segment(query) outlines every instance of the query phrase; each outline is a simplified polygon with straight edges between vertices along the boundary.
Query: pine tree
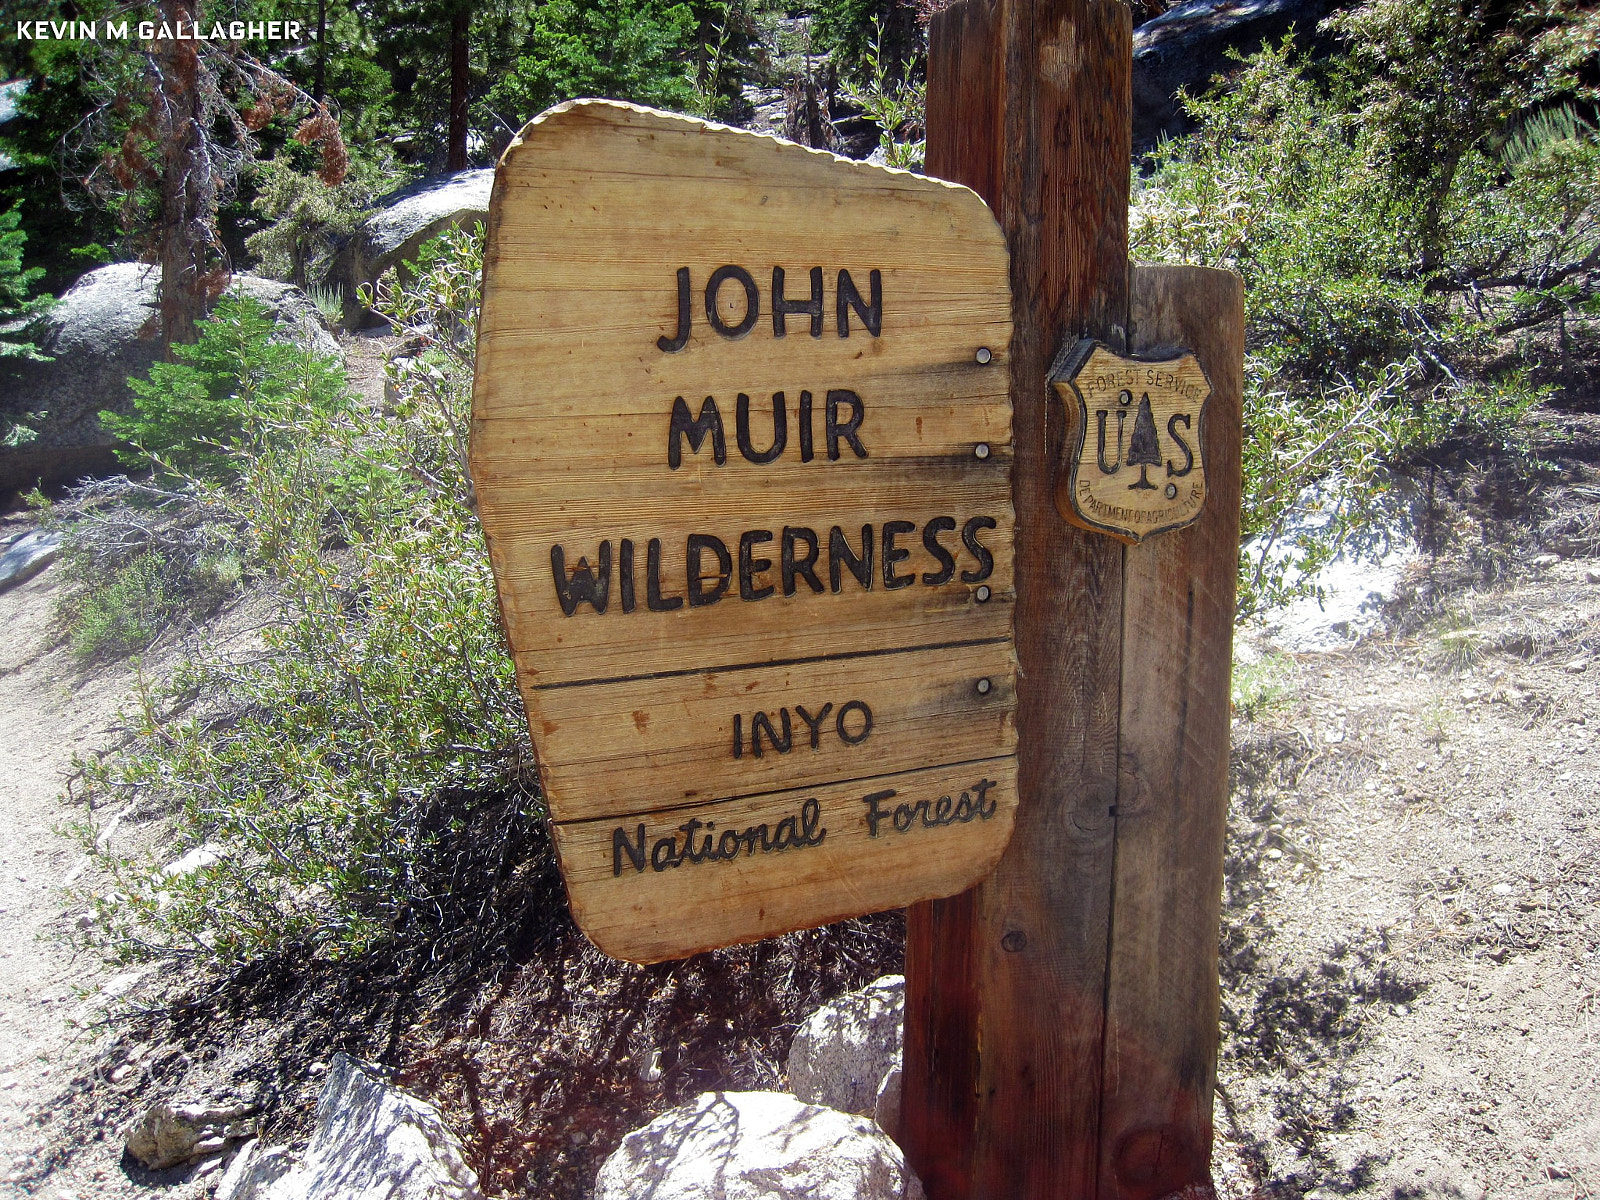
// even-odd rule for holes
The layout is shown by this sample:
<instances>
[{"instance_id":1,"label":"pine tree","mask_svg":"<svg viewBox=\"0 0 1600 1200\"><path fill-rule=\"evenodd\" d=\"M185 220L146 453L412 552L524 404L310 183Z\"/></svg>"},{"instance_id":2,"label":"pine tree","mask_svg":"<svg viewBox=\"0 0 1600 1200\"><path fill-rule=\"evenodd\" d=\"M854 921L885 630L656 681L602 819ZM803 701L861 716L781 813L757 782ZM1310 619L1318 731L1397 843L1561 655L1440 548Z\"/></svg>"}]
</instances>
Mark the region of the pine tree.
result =
<instances>
[{"instance_id":1,"label":"pine tree","mask_svg":"<svg viewBox=\"0 0 1600 1200\"><path fill-rule=\"evenodd\" d=\"M1160 465L1163 461L1149 397L1147 393L1142 395L1126 459L1127 465L1140 465L1140 480L1130 485L1130 489L1154 489L1156 485L1149 482L1147 476L1148 467Z\"/></svg>"},{"instance_id":2,"label":"pine tree","mask_svg":"<svg viewBox=\"0 0 1600 1200\"><path fill-rule=\"evenodd\" d=\"M49 296L32 297L33 285L44 272L40 267L24 268L23 257L26 235L18 226L21 218L20 206L15 206L0 216L0 359L11 357L40 357L33 345L27 340L26 321L52 302Z\"/></svg>"}]
</instances>

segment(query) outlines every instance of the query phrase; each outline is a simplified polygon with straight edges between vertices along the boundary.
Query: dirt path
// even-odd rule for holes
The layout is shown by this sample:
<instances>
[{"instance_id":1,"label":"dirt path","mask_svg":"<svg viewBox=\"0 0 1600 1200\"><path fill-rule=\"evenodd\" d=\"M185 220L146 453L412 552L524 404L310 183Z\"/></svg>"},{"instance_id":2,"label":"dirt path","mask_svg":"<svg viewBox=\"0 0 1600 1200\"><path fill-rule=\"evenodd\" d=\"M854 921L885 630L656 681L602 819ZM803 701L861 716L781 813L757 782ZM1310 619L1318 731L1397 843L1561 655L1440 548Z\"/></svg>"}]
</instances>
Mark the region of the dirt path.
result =
<instances>
[{"instance_id":1,"label":"dirt path","mask_svg":"<svg viewBox=\"0 0 1600 1200\"><path fill-rule=\"evenodd\" d=\"M1274 657L1268 646L1243 678L1262 700L1258 714L1234 727L1246 785L1236 794L1227 897L1225 1054L1218 1117L1224 1195L1443 1197L1576 1200L1600 1187L1600 879L1600 583L1590 583L1600 560L1552 562L1512 589L1458 596L1448 617L1405 640L1336 655Z\"/></svg>"},{"instance_id":2,"label":"dirt path","mask_svg":"<svg viewBox=\"0 0 1600 1200\"><path fill-rule=\"evenodd\" d=\"M76 955L57 937L74 915L63 911L60 888L84 854L61 830L76 815L59 798L74 757L113 740L117 710L133 690L135 675L125 664L80 673L53 629L54 601L60 587L58 566L0 596L0 743L6 763L0 774L0 998L0 1181L0 1193L54 1200L128 1194L116 1160L121 1147L95 1147L70 1169L45 1180L53 1148L54 1101L73 1086L74 1066L93 1043L96 1005L83 999L110 981L112 992L134 977L117 975L90 956Z\"/></svg>"}]
</instances>

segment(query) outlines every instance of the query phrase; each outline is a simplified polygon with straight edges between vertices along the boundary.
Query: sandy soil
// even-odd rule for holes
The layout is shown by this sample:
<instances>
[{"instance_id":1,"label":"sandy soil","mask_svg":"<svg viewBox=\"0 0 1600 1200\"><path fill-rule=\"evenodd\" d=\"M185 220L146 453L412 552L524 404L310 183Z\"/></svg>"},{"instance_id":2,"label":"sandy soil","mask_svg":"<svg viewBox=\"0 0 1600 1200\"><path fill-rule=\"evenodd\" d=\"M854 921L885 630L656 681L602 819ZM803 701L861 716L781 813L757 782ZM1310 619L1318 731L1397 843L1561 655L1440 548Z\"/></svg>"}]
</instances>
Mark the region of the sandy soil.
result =
<instances>
[{"instance_id":1,"label":"sandy soil","mask_svg":"<svg viewBox=\"0 0 1600 1200\"><path fill-rule=\"evenodd\" d=\"M1268 696L1260 711L1234 726L1240 780L1231 838L1225 938L1225 1046L1218 1114L1223 1195L1438 1197L1587 1197L1600 1185L1600 906L1595 870L1600 842L1600 607L1599 561L1555 562L1513 588L1457 596L1449 616L1410 637L1336 654L1291 657L1245 642Z\"/></svg>"},{"instance_id":2,"label":"sandy soil","mask_svg":"<svg viewBox=\"0 0 1600 1200\"><path fill-rule=\"evenodd\" d=\"M60 1098L78 1086L73 1077L102 1050L104 1003L136 986L146 971L117 972L91 957L71 953L59 937L77 914L64 906L60 888L70 880L85 854L66 829L82 813L61 799L76 756L115 742L118 736L117 712L135 690L136 674L126 662L85 673L76 668L54 625L55 600L62 584L54 566L29 582L0 595L0 743L6 762L0 778L0 982L0 1193L54 1200L127 1194L127 1184L117 1164L121 1144L104 1124L94 1132L116 1146L92 1139L67 1169L56 1171L62 1147L54 1129Z\"/></svg>"}]
</instances>

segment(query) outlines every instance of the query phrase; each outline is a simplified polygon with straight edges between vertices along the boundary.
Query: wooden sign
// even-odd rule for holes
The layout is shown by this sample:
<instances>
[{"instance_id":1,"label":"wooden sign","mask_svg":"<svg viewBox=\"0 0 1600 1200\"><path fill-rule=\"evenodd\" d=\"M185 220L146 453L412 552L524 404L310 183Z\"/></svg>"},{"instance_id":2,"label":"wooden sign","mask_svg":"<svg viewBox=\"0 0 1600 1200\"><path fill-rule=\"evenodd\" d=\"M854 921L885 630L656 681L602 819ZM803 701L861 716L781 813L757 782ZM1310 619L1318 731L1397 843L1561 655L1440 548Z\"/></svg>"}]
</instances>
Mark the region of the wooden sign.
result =
<instances>
[{"instance_id":1,"label":"wooden sign","mask_svg":"<svg viewBox=\"0 0 1600 1200\"><path fill-rule=\"evenodd\" d=\"M585 100L553 108L526 127L499 163L491 207L474 399L471 471L574 916L607 954L647 963L956 892L986 876L1006 847L1016 807L1008 265L1004 239L985 205L968 189L657 111Z\"/></svg>"},{"instance_id":2,"label":"wooden sign","mask_svg":"<svg viewBox=\"0 0 1600 1200\"><path fill-rule=\"evenodd\" d=\"M1207 492L1202 435L1204 408L1212 387L1192 352L1159 359L1123 357L1093 339L1085 339L1063 353L1050 377L1073 422L1067 441L1071 459L1056 500L1062 516L1074 523L1135 544L1152 535L1180 528L1196 520Z\"/></svg>"}]
</instances>

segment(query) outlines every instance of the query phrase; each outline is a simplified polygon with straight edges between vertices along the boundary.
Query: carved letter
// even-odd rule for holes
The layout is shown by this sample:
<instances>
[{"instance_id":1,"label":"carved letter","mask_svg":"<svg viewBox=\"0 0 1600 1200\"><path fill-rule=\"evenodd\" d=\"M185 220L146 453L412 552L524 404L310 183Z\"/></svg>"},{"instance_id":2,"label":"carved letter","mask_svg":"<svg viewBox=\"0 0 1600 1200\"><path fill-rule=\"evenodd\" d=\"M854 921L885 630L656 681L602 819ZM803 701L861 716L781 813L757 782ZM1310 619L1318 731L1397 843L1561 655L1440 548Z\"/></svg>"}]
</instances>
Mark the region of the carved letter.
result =
<instances>
[{"instance_id":1,"label":"carved letter","mask_svg":"<svg viewBox=\"0 0 1600 1200\"><path fill-rule=\"evenodd\" d=\"M827 456L830 461L836 461L840 458L839 441L841 437L848 441L858 458L865 458L869 456L857 433L864 418L864 407L860 398L855 392L847 389L829 389L825 404L825 438L827 445ZM841 404L850 406L852 411L849 419L841 424L839 420L839 408Z\"/></svg>"},{"instance_id":2,"label":"carved letter","mask_svg":"<svg viewBox=\"0 0 1600 1200\"><path fill-rule=\"evenodd\" d=\"M962 542L979 566L976 571L962 570L960 579L965 583L977 583L986 579L993 573L994 565L993 555L978 539L979 530L996 528L997 522L992 518L985 516L977 516L968 520L962 530Z\"/></svg>"},{"instance_id":3,"label":"carved letter","mask_svg":"<svg viewBox=\"0 0 1600 1200\"><path fill-rule=\"evenodd\" d=\"M910 551L895 546L894 540L897 535L915 531L914 523L901 520L892 520L883 524L882 570L883 582L886 589L893 590L909 586L915 582L915 575L900 576L895 570L895 565L910 558Z\"/></svg>"},{"instance_id":4,"label":"carved letter","mask_svg":"<svg viewBox=\"0 0 1600 1200\"><path fill-rule=\"evenodd\" d=\"M1186 429L1192 429L1192 416L1184 413L1174 413L1169 419L1167 426L1169 435L1181 449L1185 457L1183 469L1175 469L1169 459L1166 465L1168 477L1183 477L1193 470L1194 456L1191 447L1177 432L1176 426L1181 421Z\"/></svg>"},{"instance_id":5,"label":"carved letter","mask_svg":"<svg viewBox=\"0 0 1600 1200\"><path fill-rule=\"evenodd\" d=\"M809 390L802 390L800 394L798 419L800 454L801 462L811 462L814 458L813 431L813 396Z\"/></svg>"},{"instance_id":6,"label":"carved letter","mask_svg":"<svg viewBox=\"0 0 1600 1200\"><path fill-rule=\"evenodd\" d=\"M956 565L954 556L941 545L938 539L940 533L954 530L956 526L954 518L946 516L934 517L924 528L922 538L925 549L941 563L941 569L937 572L926 572L921 576L922 584L930 586L938 586L947 583L954 577Z\"/></svg>"},{"instance_id":7,"label":"carved letter","mask_svg":"<svg viewBox=\"0 0 1600 1200\"><path fill-rule=\"evenodd\" d=\"M814 593L824 592L823 585L814 571L819 552L819 543L816 533L809 528L785 526L782 533L781 554L781 577L783 596L795 595L797 578L804 578ZM808 550L807 556L800 558L795 555L796 542L804 542Z\"/></svg>"},{"instance_id":8,"label":"carved letter","mask_svg":"<svg viewBox=\"0 0 1600 1200\"><path fill-rule=\"evenodd\" d=\"M726 265L716 269L709 278L705 291L705 309L708 321L719 334L730 339L742 338L750 332L759 317L759 298L757 286L748 271L736 265ZM717 297L722 284L729 279L734 279L742 285L746 299L746 312L737 324L730 326L722 318L717 305Z\"/></svg>"},{"instance_id":9,"label":"carved letter","mask_svg":"<svg viewBox=\"0 0 1600 1200\"><path fill-rule=\"evenodd\" d=\"M849 570L864 590L872 590L874 578L874 534L872 524L862 526L862 551L859 557L853 552L840 526L832 526L829 542L829 568L831 589L834 594L840 593L842 584L841 565Z\"/></svg>"},{"instance_id":10,"label":"carved letter","mask_svg":"<svg viewBox=\"0 0 1600 1200\"><path fill-rule=\"evenodd\" d=\"M663 335L657 339L658 348L664 352L671 353L679 351L686 345L690 331L690 273L688 267L678 268L676 275L678 315L676 337L669 339Z\"/></svg>"},{"instance_id":11,"label":"carved letter","mask_svg":"<svg viewBox=\"0 0 1600 1200\"><path fill-rule=\"evenodd\" d=\"M661 543L659 539L651 538L647 546L647 608L653 612L672 611L681 607L684 599L679 596L663 597L661 578Z\"/></svg>"},{"instance_id":12,"label":"carved letter","mask_svg":"<svg viewBox=\"0 0 1600 1200\"><path fill-rule=\"evenodd\" d=\"M779 710L782 733L781 739L774 730L770 720L764 712L758 712L753 715L751 740L755 757L762 757L762 733L765 729L766 736L772 747L780 753L788 753L792 745L792 726L788 711L786 707Z\"/></svg>"},{"instance_id":13,"label":"carved letter","mask_svg":"<svg viewBox=\"0 0 1600 1200\"><path fill-rule=\"evenodd\" d=\"M741 599L748 601L759 600L774 593L774 585L768 584L757 588L754 583L754 576L769 569L772 564L770 559L753 557L754 545L772 541L772 532L764 530L754 530L741 533L739 548L739 583Z\"/></svg>"},{"instance_id":14,"label":"carved letter","mask_svg":"<svg viewBox=\"0 0 1600 1200\"><path fill-rule=\"evenodd\" d=\"M869 838L877 838L879 823L886 817L890 816L890 810L880 809L879 802L893 798L898 793L893 789L887 789L862 797L863 803L867 805L866 819L869 827ZM643 835L641 825L641 840Z\"/></svg>"},{"instance_id":15,"label":"carved letter","mask_svg":"<svg viewBox=\"0 0 1600 1200\"><path fill-rule=\"evenodd\" d=\"M820 338L822 334L823 318L823 272L821 266L811 268L809 275L811 297L809 301L788 301L784 295L785 273L783 268L774 266L772 278L773 306L772 319L774 337L781 338L786 335L786 314L810 314L810 333L813 338Z\"/></svg>"},{"instance_id":16,"label":"carved letter","mask_svg":"<svg viewBox=\"0 0 1600 1200\"><path fill-rule=\"evenodd\" d=\"M869 706L857 699L846 703L838 711L835 728L837 736L847 745L861 744L869 735L873 726L873 716ZM858 734L852 735L846 731L846 715L853 711L859 712L863 718L863 724Z\"/></svg>"},{"instance_id":17,"label":"carved letter","mask_svg":"<svg viewBox=\"0 0 1600 1200\"><path fill-rule=\"evenodd\" d=\"M864 304L857 288L848 270L840 270L837 277L836 298L836 320L838 336L845 338L849 336L849 312L852 307L873 337L880 336L882 319L882 278L879 270L871 269L869 276L870 301Z\"/></svg>"},{"instance_id":18,"label":"carved letter","mask_svg":"<svg viewBox=\"0 0 1600 1200\"><path fill-rule=\"evenodd\" d=\"M741 454L749 461L758 465L766 465L779 457L786 446L787 428L784 393L780 391L773 394L773 437L769 450L757 452L753 446L750 427L750 397L744 393L738 393L736 405L736 437Z\"/></svg>"},{"instance_id":19,"label":"carved letter","mask_svg":"<svg viewBox=\"0 0 1600 1200\"><path fill-rule=\"evenodd\" d=\"M804 706L796 704L795 710L810 731L810 745L813 750L819 749L821 723L833 708L832 702L827 702L813 718Z\"/></svg>"},{"instance_id":20,"label":"carved letter","mask_svg":"<svg viewBox=\"0 0 1600 1200\"><path fill-rule=\"evenodd\" d=\"M560 544L553 544L550 553L552 570L559 603L564 615L572 617L580 603L588 601L597 613L605 613L608 603L612 561L611 542L603 540L599 550L599 570L597 576L586 558L581 556L569 579L565 566L564 550Z\"/></svg>"},{"instance_id":21,"label":"carved letter","mask_svg":"<svg viewBox=\"0 0 1600 1200\"><path fill-rule=\"evenodd\" d=\"M727 591L731 581L733 568L732 559L724 543L714 535L690 534L687 540L686 552L688 601L690 607L708 606L718 601ZM707 590L702 563L704 550L711 550L718 564L718 573L712 586Z\"/></svg>"},{"instance_id":22,"label":"carved letter","mask_svg":"<svg viewBox=\"0 0 1600 1200\"><path fill-rule=\"evenodd\" d=\"M684 397L680 396L674 400L669 422L668 459L669 468L675 470L679 468L682 456L680 437L688 437L691 452L698 453L709 430L711 435L714 461L718 465L725 464L727 456L724 430L714 397L707 396L702 405L698 418L691 419Z\"/></svg>"},{"instance_id":23,"label":"carved letter","mask_svg":"<svg viewBox=\"0 0 1600 1200\"><path fill-rule=\"evenodd\" d=\"M634 543L629 539L625 538L621 540L619 563L619 588L623 613L632 613L636 607L634 569Z\"/></svg>"},{"instance_id":24,"label":"carved letter","mask_svg":"<svg viewBox=\"0 0 1600 1200\"><path fill-rule=\"evenodd\" d=\"M615 828L613 834L613 876L620 876L622 869L622 855L625 850L632 866L639 872L644 871L647 861L645 847L645 826L641 822L637 826L637 847L629 841L626 831L620 826Z\"/></svg>"}]
</instances>

